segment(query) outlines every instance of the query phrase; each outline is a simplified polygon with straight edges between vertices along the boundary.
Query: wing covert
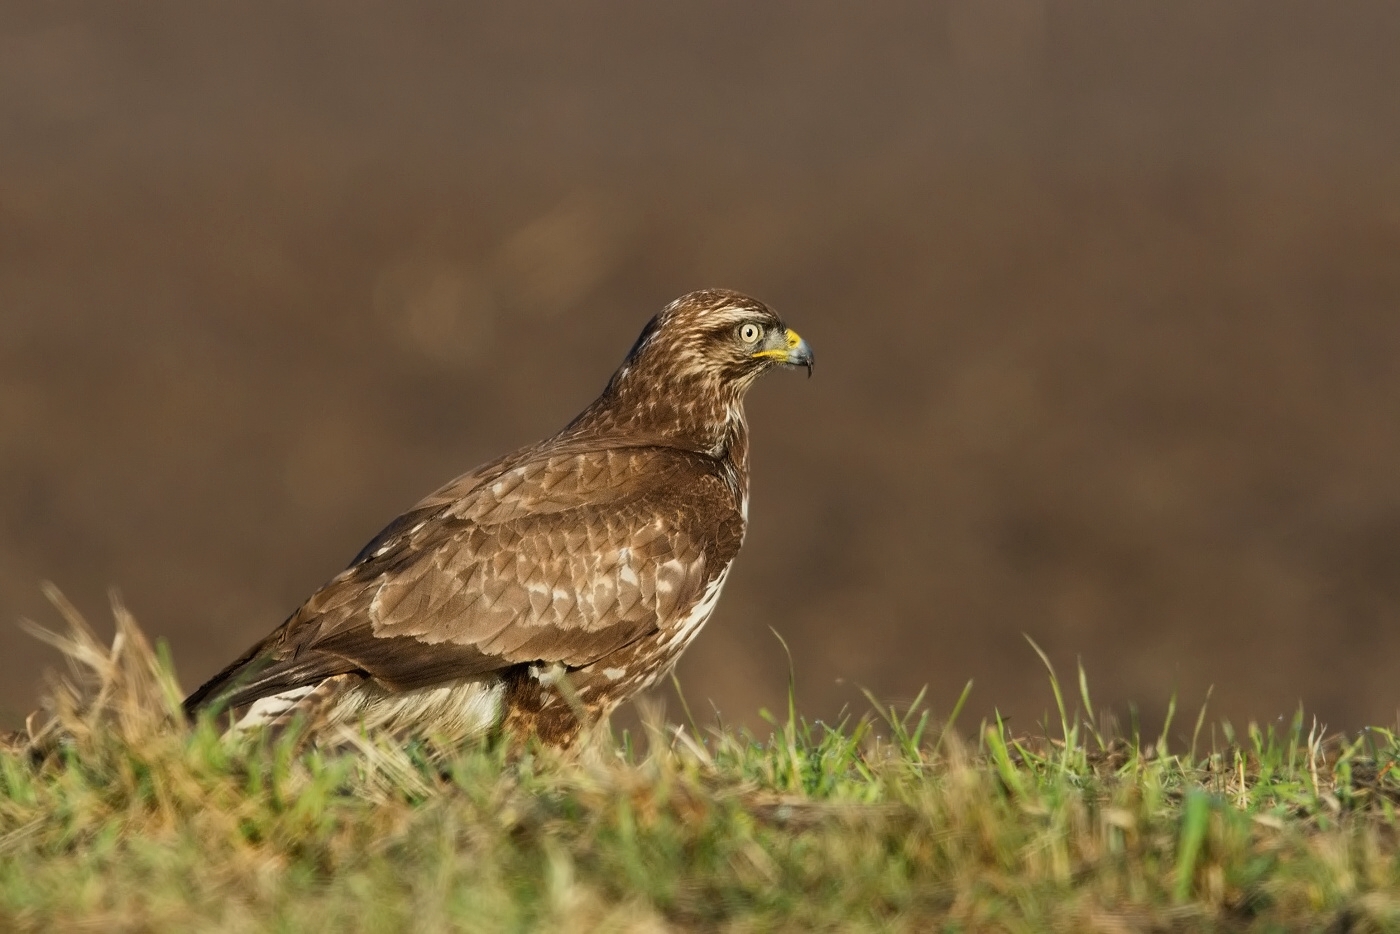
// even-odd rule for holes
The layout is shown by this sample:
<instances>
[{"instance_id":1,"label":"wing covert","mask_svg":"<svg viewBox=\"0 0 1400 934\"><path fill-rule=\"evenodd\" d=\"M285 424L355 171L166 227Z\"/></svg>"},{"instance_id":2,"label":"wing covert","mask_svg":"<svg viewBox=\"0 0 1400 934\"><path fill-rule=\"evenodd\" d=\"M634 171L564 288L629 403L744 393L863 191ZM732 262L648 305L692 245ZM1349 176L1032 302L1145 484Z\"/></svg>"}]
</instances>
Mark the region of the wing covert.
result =
<instances>
[{"instance_id":1,"label":"wing covert","mask_svg":"<svg viewBox=\"0 0 1400 934\"><path fill-rule=\"evenodd\" d=\"M293 656L327 651L389 683L417 682L412 665L434 666L428 657L437 650L481 671L536 661L584 666L659 628L698 599L708 579L719 573L737 550L743 524L731 494L703 457L670 449L640 448L551 454L474 478L474 489L452 503L437 493L380 535L376 548L307 602L298 634L288 633ZM393 653L373 651L375 644L395 644ZM422 651L404 652L405 643L422 645Z\"/></svg>"}]
</instances>

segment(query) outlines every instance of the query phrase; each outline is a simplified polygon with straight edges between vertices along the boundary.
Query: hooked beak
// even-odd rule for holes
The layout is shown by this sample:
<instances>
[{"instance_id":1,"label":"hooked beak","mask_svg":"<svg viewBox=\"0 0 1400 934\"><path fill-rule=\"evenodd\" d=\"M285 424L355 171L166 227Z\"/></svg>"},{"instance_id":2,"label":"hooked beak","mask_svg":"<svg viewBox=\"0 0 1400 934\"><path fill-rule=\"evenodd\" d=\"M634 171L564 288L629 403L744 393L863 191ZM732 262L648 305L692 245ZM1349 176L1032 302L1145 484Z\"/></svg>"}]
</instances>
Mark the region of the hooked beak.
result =
<instances>
[{"instance_id":1,"label":"hooked beak","mask_svg":"<svg viewBox=\"0 0 1400 934\"><path fill-rule=\"evenodd\" d=\"M810 378L814 364L814 355L809 345L793 330L789 328L782 334L775 333L766 341L764 349L752 353L752 357L772 359L783 365L790 366L806 366Z\"/></svg>"}]
</instances>

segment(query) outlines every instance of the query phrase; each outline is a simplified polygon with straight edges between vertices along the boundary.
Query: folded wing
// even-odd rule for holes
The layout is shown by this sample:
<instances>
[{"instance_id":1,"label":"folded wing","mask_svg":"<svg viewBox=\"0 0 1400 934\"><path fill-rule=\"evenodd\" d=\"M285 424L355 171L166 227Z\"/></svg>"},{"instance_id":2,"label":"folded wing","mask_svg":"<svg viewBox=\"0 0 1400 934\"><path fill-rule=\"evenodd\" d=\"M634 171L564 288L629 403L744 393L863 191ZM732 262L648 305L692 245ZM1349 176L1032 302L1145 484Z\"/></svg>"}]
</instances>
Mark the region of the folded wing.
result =
<instances>
[{"instance_id":1,"label":"folded wing","mask_svg":"<svg viewBox=\"0 0 1400 934\"><path fill-rule=\"evenodd\" d=\"M683 615L737 551L743 527L732 494L707 456L660 447L532 451L454 481L400 517L370 543L352 565L315 594L284 625L190 697L185 706L192 711L217 698L232 707L338 675L355 673L397 691L432 685L528 663L590 664Z\"/></svg>"}]
</instances>

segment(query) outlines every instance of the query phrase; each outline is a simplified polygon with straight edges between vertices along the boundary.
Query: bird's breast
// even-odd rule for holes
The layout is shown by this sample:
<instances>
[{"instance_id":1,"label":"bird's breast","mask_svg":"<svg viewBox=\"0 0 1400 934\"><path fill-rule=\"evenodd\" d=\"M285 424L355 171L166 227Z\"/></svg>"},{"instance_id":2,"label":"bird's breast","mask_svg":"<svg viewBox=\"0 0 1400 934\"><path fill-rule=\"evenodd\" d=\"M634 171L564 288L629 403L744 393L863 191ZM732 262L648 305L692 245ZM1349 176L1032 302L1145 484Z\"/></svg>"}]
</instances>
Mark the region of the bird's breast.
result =
<instances>
[{"instance_id":1,"label":"bird's breast","mask_svg":"<svg viewBox=\"0 0 1400 934\"><path fill-rule=\"evenodd\" d=\"M709 581L692 603L661 619L657 630L598 661L570 674L583 700L608 708L653 685L670 671L681 654L697 635L715 609L731 566L726 564L718 575Z\"/></svg>"}]
</instances>

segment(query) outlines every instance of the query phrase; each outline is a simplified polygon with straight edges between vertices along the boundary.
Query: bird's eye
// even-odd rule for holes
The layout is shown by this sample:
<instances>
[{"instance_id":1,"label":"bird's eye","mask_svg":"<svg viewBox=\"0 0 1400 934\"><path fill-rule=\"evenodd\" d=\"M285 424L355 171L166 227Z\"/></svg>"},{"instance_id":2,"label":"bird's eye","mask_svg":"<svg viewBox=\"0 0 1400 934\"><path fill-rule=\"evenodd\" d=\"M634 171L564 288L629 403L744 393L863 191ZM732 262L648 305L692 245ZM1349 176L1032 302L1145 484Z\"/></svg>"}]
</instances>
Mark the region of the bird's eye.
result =
<instances>
[{"instance_id":1,"label":"bird's eye","mask_svg":"<svg viewBox=\"0 0 1400 934\"><path fill-rule=\"evenodd\" d=\"M741 326L739 330L740 339L746 344L752 344L756 342L761 335L762 331L761 327L755 323L746 323Z\"/></svg>"}]
</instances>

